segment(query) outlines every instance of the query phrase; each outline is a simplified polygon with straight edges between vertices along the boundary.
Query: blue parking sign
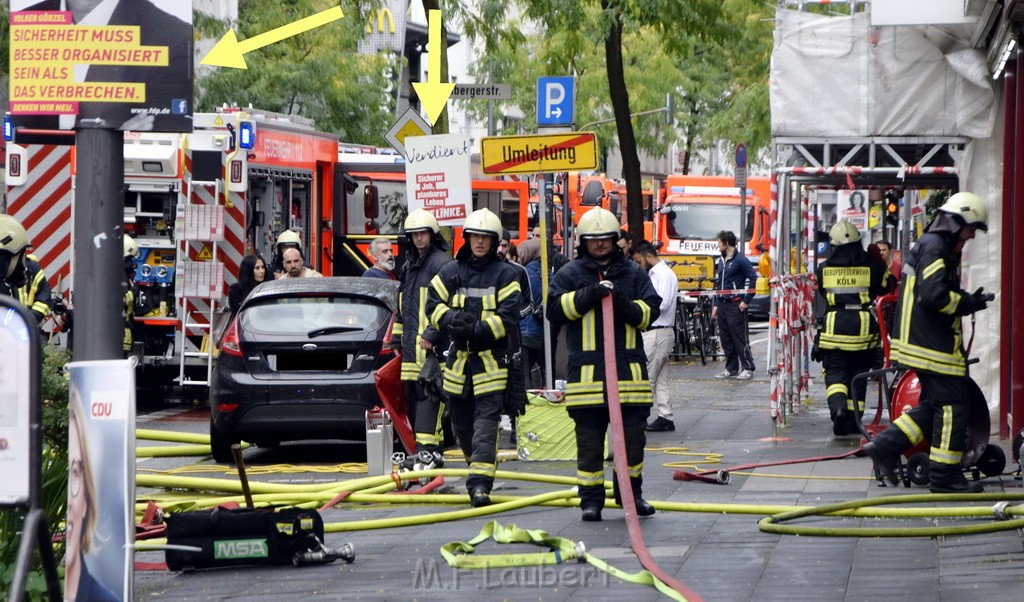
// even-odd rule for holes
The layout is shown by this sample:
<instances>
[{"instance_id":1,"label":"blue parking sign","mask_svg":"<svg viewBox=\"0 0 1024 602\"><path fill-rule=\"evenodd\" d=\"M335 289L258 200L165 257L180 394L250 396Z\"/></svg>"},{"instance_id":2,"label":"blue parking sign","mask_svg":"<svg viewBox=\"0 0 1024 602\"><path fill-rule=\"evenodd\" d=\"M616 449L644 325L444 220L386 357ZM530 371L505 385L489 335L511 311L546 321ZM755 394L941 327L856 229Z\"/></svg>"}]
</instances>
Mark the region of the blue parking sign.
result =
<instances>
[{"instance_id":1,"label":"blue parking sign","mask_svg":"<svg viewBox=\"0 0 1024 602\"><path fill-rule=\"evenodd\" d=\"M539 77L537 83L537 126L561 126L572 125L574 121L575 89L575 78L571 76L553 76L549 77Z\"/></svg>"}]
</instances>

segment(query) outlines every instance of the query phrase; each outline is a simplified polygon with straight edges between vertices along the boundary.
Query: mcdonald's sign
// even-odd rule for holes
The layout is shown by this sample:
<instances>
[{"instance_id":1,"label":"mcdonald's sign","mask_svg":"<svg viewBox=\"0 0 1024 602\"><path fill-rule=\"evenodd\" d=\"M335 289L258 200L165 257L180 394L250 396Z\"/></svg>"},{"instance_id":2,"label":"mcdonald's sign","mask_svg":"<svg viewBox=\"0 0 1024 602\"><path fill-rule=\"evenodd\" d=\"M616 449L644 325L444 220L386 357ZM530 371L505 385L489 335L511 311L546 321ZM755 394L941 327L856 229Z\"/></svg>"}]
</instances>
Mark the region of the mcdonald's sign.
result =
<instances>
[{"instance_id":1,"label":"mcdonald's sign","mask_svg":"<svg viewBox=\"0 0 1024 602\"><path fill-rule=\"evenodd\" d=\"M377 11L376 16L376 25L377 23L376 33L380 34L385 33L396 34L396 27L394 15L390 9L386 8L382 8ZM365 34L373 34L374 14L371 10L368 15L365 30ZM389 27L385 30L385 24Z\"/></svg>"}]
</instances>

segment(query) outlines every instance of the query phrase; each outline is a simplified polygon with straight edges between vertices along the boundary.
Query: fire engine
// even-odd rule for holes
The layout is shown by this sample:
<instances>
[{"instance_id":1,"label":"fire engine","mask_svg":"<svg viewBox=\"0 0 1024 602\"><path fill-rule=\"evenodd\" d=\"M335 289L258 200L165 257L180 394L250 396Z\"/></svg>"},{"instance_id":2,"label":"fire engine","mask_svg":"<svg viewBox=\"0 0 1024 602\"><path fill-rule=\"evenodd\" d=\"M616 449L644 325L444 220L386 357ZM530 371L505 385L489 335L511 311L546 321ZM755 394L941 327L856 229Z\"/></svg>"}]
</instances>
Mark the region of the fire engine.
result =
<instances>
[{"instance_id":1,"label":"fire engine","mask_svg":"<svg viewBox=\"0 0 1024 602\"><path fill-rule=\"evenodd\" d=\"M300 234L307 259L314 269L329 275L335 273L333 252L337 174L338 136L315 130L312 122L301 117L250 109L224 108L212 113L195 113L192 134L125 133L124 229L141 247L135 277L147 310L136 316L135 346L131 353L139 358L140 386L207 386L213 361L212 328L228 286L235 281L244 255L257 252L270 262L277 234L288 228ZM8 211L26 227L42 266L58 294L69 292L73 270L71 217L75 180L73 147L45 145L9 146L8 159L22 166L15 178L8 178Z\"/></svg>"}]
</instances>

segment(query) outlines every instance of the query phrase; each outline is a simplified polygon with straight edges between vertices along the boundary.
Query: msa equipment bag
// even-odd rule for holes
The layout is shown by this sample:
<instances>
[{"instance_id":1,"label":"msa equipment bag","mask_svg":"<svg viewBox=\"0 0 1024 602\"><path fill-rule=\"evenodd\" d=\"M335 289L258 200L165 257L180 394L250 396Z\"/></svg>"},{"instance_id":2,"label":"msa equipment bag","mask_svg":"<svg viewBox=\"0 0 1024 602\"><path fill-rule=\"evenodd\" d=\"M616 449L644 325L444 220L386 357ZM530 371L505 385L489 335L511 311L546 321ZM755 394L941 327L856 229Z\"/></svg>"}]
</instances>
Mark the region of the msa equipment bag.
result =
<instances>
[{"instance_id":1,"label":"msa equipment bag","mask_svg":"<svg viewBox=\"0 0 1024 602\"><path fill-rule=\"evenodd\" d=\"M346 544L339 550L328 549L323 545L324 527L319 511L298 508L266 509L238 509L216 508L211 511L195 511L172 514L166 517L168 545L189 546L200 550L166 549L166 562L170 570L177 570L262 564L281 565L292 564L296 565L332 562L339 557L350 563L354 557L350 544Z\"/></svg>"}]
</instances>

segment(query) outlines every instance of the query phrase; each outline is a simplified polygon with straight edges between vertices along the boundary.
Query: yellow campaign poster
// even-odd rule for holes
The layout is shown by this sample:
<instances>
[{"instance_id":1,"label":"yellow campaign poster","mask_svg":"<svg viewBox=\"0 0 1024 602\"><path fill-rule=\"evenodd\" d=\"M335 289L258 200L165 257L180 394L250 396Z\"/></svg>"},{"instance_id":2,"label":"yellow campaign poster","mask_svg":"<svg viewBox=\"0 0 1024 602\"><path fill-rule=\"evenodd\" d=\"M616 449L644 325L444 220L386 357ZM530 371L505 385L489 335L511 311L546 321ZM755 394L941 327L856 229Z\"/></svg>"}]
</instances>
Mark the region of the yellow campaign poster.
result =
<instances>
[{"instance_id":1,"label":"yellow campaign poster","mask_svg":"<svg viewBox=\"0 0 1024 602\"><path fill-rule=\"evenodd\" d=\"M191 2L176 0L108 0L102 3L65 4L59 0L10 0L10 111L17 138L17 129L50 130L75 128L80 120L97 120L107 126L122 130L180 132L191 131L193 84L192 62L193 46Z\"/></svg>"}]
</instances>

